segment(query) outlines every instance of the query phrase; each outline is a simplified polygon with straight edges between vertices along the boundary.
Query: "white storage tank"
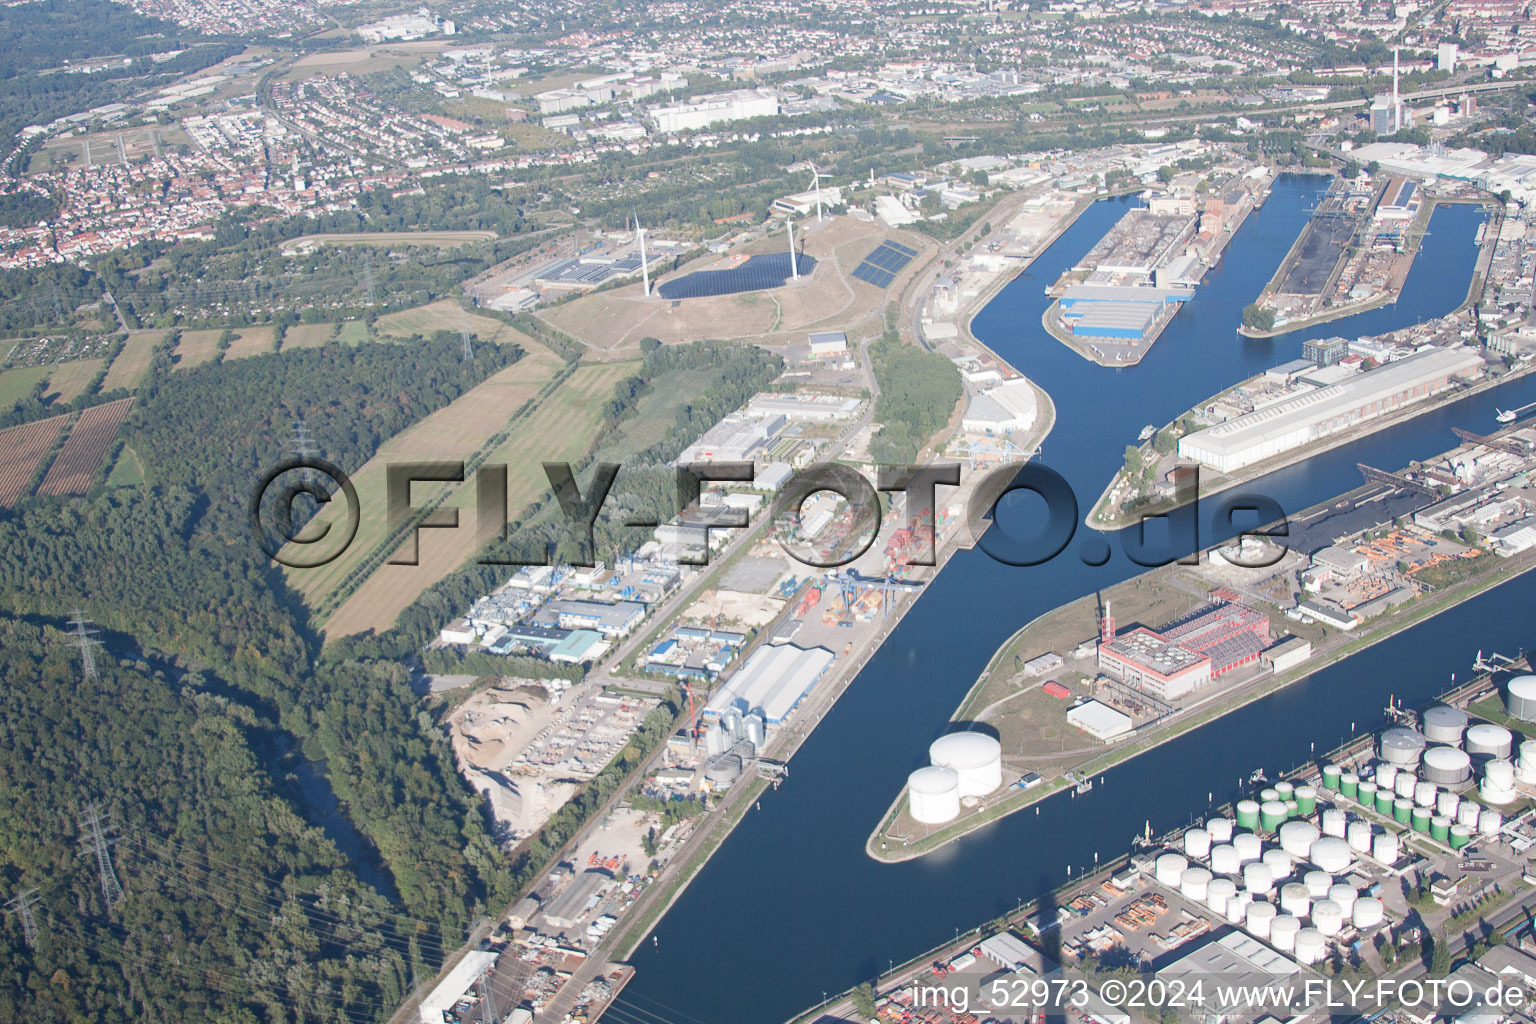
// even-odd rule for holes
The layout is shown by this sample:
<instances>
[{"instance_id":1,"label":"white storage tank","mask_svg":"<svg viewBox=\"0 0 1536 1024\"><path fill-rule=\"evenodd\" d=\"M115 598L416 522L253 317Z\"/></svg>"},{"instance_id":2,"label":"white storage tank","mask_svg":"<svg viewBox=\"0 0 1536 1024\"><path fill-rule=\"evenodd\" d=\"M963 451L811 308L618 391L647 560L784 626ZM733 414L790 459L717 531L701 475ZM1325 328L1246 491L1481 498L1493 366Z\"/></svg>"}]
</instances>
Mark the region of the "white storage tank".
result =
<instances>
[{"instance_id":1,"label":"white storage tank","mask_svg":"<svg viewBox=\"0 0 1536 1024\"><path fill-rule=\"evenodd\" d=\"M1465 734L1465 750L1470 755L1497 758L1507 758L1511 756L1513 737L1509 730L1490 723L1480 723L1470 727Z\"/></svg>"},{"instance_id":2,"label":"white storage tank","mask_svg":"<svg viewBox=\"0 0 1536 1024\"><path fill-rule=\"evenodd\" d=\"M1183 872L1179 887L1182 895L1193 902L1203 903L1207 896L1209 883L1212 879L1211 872L1201 867L1189 867Z\"/></svg>"},{"instance_id":3,"label":"white storage tank","mask_svg":"<svg viewBox=\"0 0 1536 1024\"><path fill-rule=\"evenodd\" d=\"M1271 937L1271 925L1277 919L1278 913L1274 905L1266 902L1255 901L1246 907L1244 925L1246 930L1257 938L1268 941Z\"/></svg>"},{"instance_id":4,"label":"white storage tank","mask_svg":"<svg viewBox=\"0 0 1536 1024\"><path fill-rule=\"evenodd\" d=\"M1516 798L1514 766L1508 760L1490 760L1484 766L1483 780L1479 790L1479 795L1485 803L1500 805L1512 803Z\"/></svg>"},{"instance_id":5,"label":"white storage tank","mask_svg":"<svg viewBox=\"0 0 1536 1024\"><path fill-rule=\"evenodd\" d=\"M1247 908L1252 904L1252 896L1246 892L1238 892L1227 902L1225 918L1228 923L1235 925L1242 925L1246 918Z\"/></svg>"},{"instance_id":6,"label":"white storage tank","mask_svg":"<svg viewBox=\"0 0 1536 1024\"><path fill-rule=\"evenodd\" d=\"M1283 850L1271 849L1263 853L1262 863L1269 868L1273 879L1278 881L1290 876L1294 869L1294 863L1290 855Z\"/></svg>"},{"instance_id":7,"label":"white storage tank","mask_svg":"<svg viewBox=\"0 0 1536 1024\"><path fill-rule=\"evenodd\" d=\"M1213 839L1205 828L1191 828L1184 833L1184 852L1192 859L1204 859L1209 856Z\"/></svg>"},{"instance_id":8,"label":"white storage tank","mask_svg":"<svg viewBox=\"0 0 1536 1024\"><path fill-rule=\"evenodd\" d=\"M1222 817L1217 817L1209 820L1206 824L1206 829L1210 834L1213 843L1229 843L1233 834L1233 819Z\"/></svg>"},{"instance_id":9,"label":"white storage tank","mask_svg":"<svg viewBox=\"0 0 1536 1024\"><path fill-rule=\"evenodd\" d=\"M947 768L928 765L913 772L908 777L909 809L914 821L925 824L941 824L952 820L958 816L960 808L959 778L955 772Z\"/></svg>"},{"instance_id":10,"label":"white storage tank","mask_svg":"<svg viewBox=\"0 0 1536 1024\"><path fill-rule=\"evenodd\" d=\"M1536 785L1536 740L1525 740L1520 745L1517 766L1520 781L1527 784Z\"/></svg>"},{"instance_id":11,"label":"white storage tank","mask_svg":"<svg viewBox=\"0 0 1536 1024\"><path fill-rule=\"evenodd\" d=\"M1422 766L1424 778L1428 781L1444 786L1455 786L1465 784L1471 778L1471 758L1465 751L1446 746L1439 746L1428 749L1424 754Z\"/></svg>"},{"instance_id":12,"label":"white storage tank","mask_svg":"<svg viewBox=\"0 0 1536 1024\"><path fill-rule=\"evenodd\" d=\"M1355 928L1363 930L1379 926L1383 923L1385 917L1383 904L1379 899L1372 897L1362 897L1356 900L1352 913L1352 923Z\"/></svg>"},{"instance_id":13,"label":"white storage tank","mask_svg":"<svg viewBox=\"0 0 1536 1024\"><path fill-rule=\"evenodd\" d=\"M1503 822L1502 816L1499 811L1488 809L1480 813L1478 823L1478 832L1485 837L1491 837L1496 835L1500 832Z\"/></svg>"},{"instance_id":14,"label":"white storage tank","mask_svg":"<svg viewBox=\"0 0 1536 1024\"><path fill-rule=\"evenodd\" d=\"M1453 746L1460 743L1468 722L1468 717L1464 711L1445 705L1437 705L1426 710L1422 716L1423 732L1429 742L1448 744Z\"/></svg>"},{"instance_id":15,"label":"white storage tank","mask_svg":"<svg viewBox=\"0 0 1536 1024\"><path fill-rule=\"evenodd\" d=\"M1278 835L1282 849L1298 860L1308 856L1312 843L1320 837L1320 831L1315 825L1305 821L1290 821L1281 826Z\"/></svg>"},{"instance_id":16,"label":"white storage tank","mask_svg":"<svg viewBox=\"0 0 1536 1024\"><path fill-rule=\"evenodd\" d=\"M1160 855L1156 860L1154 874L1157 881L1170 887L1178 887L1182 881L1182 877L1188 866L1188 860L1184 856L1174 853Z\"/></svg>"},{"instance_id":17,"label":"white storage tank","mask_svg":"<svg viewBox=\"0 0 1536 1024\"><path fill-rule=\"evenodd\" d=\"M1430 808L1434 806L1439 787L1433 782L1427 781L1421 781L1415 786L1413 798L1418 807Z\"/></svg>"},{"instance_id":18,"label":"white storage tank","mask_svg":"<svg viewBox=\"0 0 1536 1024\"><path fill-rule=\"evenodd\" d=\"M1310 965L1315 964L1322 960L1326 954L1326 940L1322 932L1316 928L1302 928L1297 933L1294 942L1296 960L1303 965Z\"/></svg>"},{"instance_id":19,"label":"white storage tank","mask_svg":"<svg viewBox=\"0 0 1536 1024\"><path fill-rule=\"evenodd\" d=\"M1282 886L1280 892L1279 905L1286 913L1299 918L1307 915L1310 910L1310 897L1308 887L1302 883L1292 882Z\"/></svg>"},{"instance_id":20,"label":"white storage tank","mask_svg":"<svg viewBox=\"0 0 1536 1024\"><path fill-rule=\"evenodd\" d=\"M1225 917L1228 903L1237 895L1237 886L1231 879L1223 878L1215 878L1207 884L1205 906L1215 914Z\"/></svg>"},{"instance_id":21,"label":"white storage tank","mask_svg":"<svg viewBox=\"0 0 1536 1024\"><path fill-rule=\"evenodd\" d=\"M1248 863L1243 868L1243 876L1244 884L1249 892L1256 896L1268 895L1274 889L1274 877L1268 866L1260 862Z\"/></svg>"},{"instance_id":22,"label":"white storage tank","mask_svg":"<svg viewBox=\"0 0 1536 1024\"><path fill-rule=\"evenodd\" d=\"M1333 877L1325 871L1319 870L1314 870L1306 873L1303 880L1309 899L1314 900L1325 899L1333 883Z\"/></svg>"},{"instance_id":23,"label":"white storage tank","mask_svg":"<svg viewBox=\"0 0 1536 1024\"><path fill-rule=\"evenodd\" d=\"M1416 767L1426 743L1424 736L1416 730L1404 727L1395 727L1387 730L1381 735L1378 746L1381 758L1400 769Z\"/></svg>"},{"instance_id":24,"label":"white storage tank","mask_svg":"<svg viewBox=\"0 0 1536 1024\"><path fill-rule=\"evenodd\" d=\"M1383 761L1376 766L1375 775L1375 784L1381 788L1390 789L1394 786L1398 770L1396 765L1390 762Z\"/></svg>"},{"instance_id":25,"label":"white storage tank","mask_svg":"<svg viewBox=\"0 0 1536 1024\"><path fill-rule=\"evenodd\" d=\"M1373 844L1373 856L1379 862L1386 865L1394 864L1400 857L1400 839L1396 833L1385 832L1375 836Z\"/></svg>"},{"instance_id":26,"label":"white storage tank","mask_svg":"<svg viewBox=\"0 0 1536 1024\"><path fill-rule=\"evenodd\" d=\"M1536 675L1526 675L1515 676L1508 684L1505 703L1506 709L1513 718L1525 722L1536 722Z\"/></svg>"},{"instance_id":27,"label":"white storage tank","mask_svg":"<svg viewBox=\"0 0 1536 1024\"><path fill-rule=\"evenodd\" d=\"M1338 808L1328 808L1323 811L1321 815L1322 832L1327 836L1342 838L1346 837L1347 817L1345 811Z\"/></svg>"},{"instance_id":28,"label":"white storage tank","mask_svg":"<svg viewBox=\"0 0 1536 1024\"><path fill-rule=\"evenodd\" d=\"M1459 794L1447 791L1441 791L1436 798L1436 811L1441 815L1455 818L1460 800Z\"/></svg>"},{"instance_id":29,"label":"white storage tank","mask_svg":"<svg viewBox=\"0 0 1536 1024\"><path fill-rule=\"evenodd\" d=\"M1350 846L1345 840L1329 836L1318 839L1313 843L1308 859L1322 872L1335 875L1344 873L1348 868L1354 859Z\"/></svg>"},{"instance_id":30,"label":"white storage tank","mask_svg":"<svg viewBox=\"0 0 1536 1024\"><path fill-rule=\"evenodd\" d=\"M1345 883L1338 883L1329 888L1328 899L1341 907L1343 914L1347 917L1352 914L1354 905L1358 897L1356 890L1351 886Z\"/></svg>"},{"instance_id":31,"label":"white storage tank","mask_svg":"<svg viewBox=\"0 0 1536 1024\"><path fill-rule=\"evenodd\" d=\"M1235 875L1240 871L1242 866L1236 848L1230 844L1222 844L1211 848L1209 856L1210 865L1213 872L1219 875Z\"/></svg>"},{"instance_id":32,"label":"white storage tank","mask_svg":"<svg viewBox=\"0 0 1536 1024\"><path fill-rule=\"evenodd\" d=\"M1325 936L1331 937L1340 934L1344 927L1345 921L1345 912L1339 903L1325 897L1313 904L1311 916L1314 926Z\"/></svg>"},{"instance_id":33,"label":"white storage tank","mask_svg":"<svg viewBox=\"0 0 1536 1024\"><path fill-rule=\"evenodd\" d=\"M1001 746L996 738L981 732L968 731L947 734L938 738L930 745L929 755L932 765L953 770L959 778L960 796L986 796L1002 786Z\"/></svg>"},{"instance_id":34,"label":"white storage tank","mask_svg":"<svg viewBox=\"0 0 1536 1024\"><path fill-rule=\"evenodd\" d=\"M1415 793L1418 780L1415 774L1411 772L1403 771L1398 774L1394 787L1394 791L1399 798L1412 799Z\"/></svg>"},{"instance_id":35,"label":"white storage tank","mask_svg":"<svg viewBox=\"0 0 1536 1024\"><path fill-rule=\"evenodd\" d=\"M1234 836L1231 844L1237 852L1241 863L1246 863L1258 860L1262 853L1262 842L1256 834L1250 833L1240 833Z\"/></svg>"},{"instance_id":36,"label":"white storage tank","mask_svg":"<svg viewBox=\"0 0 1536 1024\"><path fill-rule=\"evenodd\" d=\"M1369 853L1371 849L1373 828L1369 822L1357 820L1349 823L1347 831L1347 840L1352 850L1358 853Z\"/></svg>"},{"instance_id":37,"label":"white storage tank","mask_svg":"<svg viewBox=\"0 0 1536 1024\"><path fill-rule=\"evenodd\" d=\"M1458 824L1471 828L1476 828L1481 808L1478 804L1470 801L1463 801L1458 808L1456 818Z\"/></svg>"},{"instance_id":38,"label":"white storage tank","mask_svg":"<svg viewBox=\"0 0 1536 1024\"><path fill-rule=\"evenodd\" d=\"M1293 915L1283 914L1275 917L1271 923L1270 929L1271 943L1279 952L1290 953L1295 953L1297 936L1301 928L1301 920Z\"/></svg>"}]
</instances>

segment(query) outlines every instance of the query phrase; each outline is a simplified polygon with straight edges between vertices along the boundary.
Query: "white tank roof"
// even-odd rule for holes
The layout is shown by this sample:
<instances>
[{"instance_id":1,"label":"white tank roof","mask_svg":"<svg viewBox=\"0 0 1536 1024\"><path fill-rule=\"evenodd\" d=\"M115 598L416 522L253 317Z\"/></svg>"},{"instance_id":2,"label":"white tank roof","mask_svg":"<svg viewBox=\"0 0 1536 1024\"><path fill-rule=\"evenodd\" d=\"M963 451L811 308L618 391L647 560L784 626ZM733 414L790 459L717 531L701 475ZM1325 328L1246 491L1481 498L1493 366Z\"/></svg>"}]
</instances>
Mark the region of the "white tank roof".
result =
<instances>
[{"instance_id":1,"label":"white tank roof","mask_svg":"<svg viewBox=\"0 0 1536 1024\"><path fill-rule=\"evenodd\" d=\"M930 760L934 765L959 770L983 768L1001 758L1001 746L997 739L984 733L976 732L958 732L944 735L933 741L929 749Z\"/></svg>"},{"instance_id":2,"label":"white tank roof","mask_svg":"<svg viewBox=\"0 0 1536 1024\"><path fill-rule=\"evenodd\" d=\"M1536 675L1530 674L1525 674L1512 678L1508 684L1508 693L1512 696L1528 700L1536 700Z\"/></svg>"},{"instance_id":3,"label":"white tank roof","mask_svg":"<svg viewBox=\"0 0 1536 1024\"><path fill-rule=\"evenodd\" d=\"M947 792L958 792L958 775L949 768L930 765L916 770L909 775L908 785L911 792L929 795L941 795Z\"/></svg>"}]
</instances>

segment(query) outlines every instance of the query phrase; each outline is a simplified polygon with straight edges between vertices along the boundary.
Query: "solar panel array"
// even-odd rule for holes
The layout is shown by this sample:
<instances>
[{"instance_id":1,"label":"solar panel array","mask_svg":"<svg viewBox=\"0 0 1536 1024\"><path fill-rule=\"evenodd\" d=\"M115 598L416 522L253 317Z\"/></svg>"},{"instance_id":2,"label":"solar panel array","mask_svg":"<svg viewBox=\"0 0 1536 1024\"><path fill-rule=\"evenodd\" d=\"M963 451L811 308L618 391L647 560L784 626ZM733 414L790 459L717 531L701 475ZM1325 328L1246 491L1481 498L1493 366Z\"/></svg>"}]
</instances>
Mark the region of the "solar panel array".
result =
<instances>
[{"instance_id":1,"label":"solar panel array","mask_svg":"<svg viewBox=\"0 0 1536 1024\"><path fill-rule=\"evenodd\" d=\"M788 253L754 255L737 267L720 270L697 271L661 284L656 290L663 299L678 299L723 295L781 287L793 275ZM817 262L813 257L798 253L797 262L800 275L808 275L814 268Z\"/></svg>"},{"instance_id":2,"label":"solar panel array","mask_svg":"<svg viewBox=\"0 0 1536 1024\"><path fill-rule=\"evenodd\" d=\"M882 243L866 257L853 272L852 276L880 288L888 287L895 277L917 254L916 250L895 242L887 241Z\"/></svg>"},{"instance_id":3,"label":"solar panel array","mask_svg":"<svg viewBox=\"0 0 1536 1024\"><path fill-rule=\"evenodd\" d=\"M566 258L551 262L535 273L535 279L552 284L577 285L598 285L617 275L639 271L641 263L638 253L631 253L610 263L584 263L576 258ZM656 261L653 257L650 262L654 268Z\"/></svg>"}]
</instances>

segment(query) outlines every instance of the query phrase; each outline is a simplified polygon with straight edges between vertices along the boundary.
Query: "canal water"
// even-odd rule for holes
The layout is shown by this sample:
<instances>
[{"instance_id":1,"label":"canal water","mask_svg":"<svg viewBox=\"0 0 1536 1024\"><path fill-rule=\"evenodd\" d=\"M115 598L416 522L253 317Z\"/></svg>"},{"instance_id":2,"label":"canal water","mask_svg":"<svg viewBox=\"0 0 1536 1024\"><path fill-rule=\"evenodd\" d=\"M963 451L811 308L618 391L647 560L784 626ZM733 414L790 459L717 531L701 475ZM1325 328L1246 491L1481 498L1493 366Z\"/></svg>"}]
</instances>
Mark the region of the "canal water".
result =
<instances>
[{"instance_id":1,"label":"canal water","mask_svg":"<svg viewBox=\"0 0 1536 1024\"><path fill-rule=\"evenodd\" d=\"M828 994L841 991L999 914L1126 850L1145 824L1162 831L1234 796L1239 779L1261 765L1274 774L1379 722L1388 695L1419 702L1447 690L1454 672L1465 682L1477 648L1515 653L1536 635L1527 610L1536 602L1536 573L1520 578L1318 674L1109 771L1089 795L1057 795L924 858L894 866L875 862L863 851L866 838L998 645L1027 621L1064 602L1140 573L1111 536L1108 564L1092 567L1077 552L1092 532L1081 528L1071 547L1050 563L1026 569L997 563L981 550L957 553L793 758L787 780L751 810L632 958L638 971L623 1000L673 1024L776 1024ZM1242 308L1256 297L1297 235L1328 179L1287 175L1240 229L1220 263L1136 368L1103 368L1084 360L1043 332L1044 290L1122 214L1129 200L1098 202L975 318L974 333L1053 396L1059 416L1039 459L1068 479L1086 513L1145 424L1163 424L1200 400L1263 369L1298 356L1308 337L1373 334L1441 315L1463 301L1475 260L1479 207L1441 207L1396 305L1259 343L1236 335ZM1496 408L1536 401L1536 379L1526 377L1265 477L1247 488L1295 512L1363 483L1356 462L1393 469L1452 447L1451 426L1491 431ZM1223 538L1206 524L1202 545Z\"/></svg>"}]
</instances>

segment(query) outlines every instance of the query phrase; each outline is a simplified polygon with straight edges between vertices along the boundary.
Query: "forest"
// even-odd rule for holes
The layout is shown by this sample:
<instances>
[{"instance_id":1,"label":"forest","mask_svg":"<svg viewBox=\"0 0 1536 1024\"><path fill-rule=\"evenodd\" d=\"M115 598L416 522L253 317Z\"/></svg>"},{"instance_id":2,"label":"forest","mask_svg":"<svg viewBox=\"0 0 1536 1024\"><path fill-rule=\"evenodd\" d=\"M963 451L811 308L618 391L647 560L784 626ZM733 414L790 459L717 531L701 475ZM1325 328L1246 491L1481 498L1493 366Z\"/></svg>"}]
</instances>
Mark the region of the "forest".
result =
<instances>
[{"instance_id":1,"label":"forest","mask_svg":"<svg viewBox=\"0 0 1536 1024\"><path fill-rule=\"evenodd\" d=\"M305 610L249 536L243 508L256 471L285 454L294 416L303 415L328 458L354 470L385 440L522 355L515 346L480 346L469 364L449 341L408 341L397 345L330 346L175 372L159 352L126 430L149 482L73 500L34 498L0 515L0 540L12 554L0 564L0 665L8 682L0 725L0 783L8 810L0 850L0 883L7 897L37 887L44 936L29 951L17 914L0 925L0 1018L117 1021L200 1020L241 1023L381 1020L417 977L429 977L490 905L511 898L516 875L490 837L482 808L458 779L446 740L418 704L401 664L324 659ZM92 801L119 827L113 854L127 898L107 907L91 862L78 857L76 820ZM287 750L319 771L376 876L372 884L295 790ZM76 606L103 628L99 680L84 679L79 656L58 633L61 618Z\"/></svg>"},{"instance_id":2,"label":"forest","mask_svg":"<svg viewBox=\"0 0 1536 1024\"><path fill-rule=\"evenodd\" d=\"M870 347L872 368L880 389L873 414L881 429L870 442L871 455L878 464L910 464L928 439L947 423L964 391L959 372L952 362L941 355L900 343L891 331Z\"/></svg>"}]
</instances>

